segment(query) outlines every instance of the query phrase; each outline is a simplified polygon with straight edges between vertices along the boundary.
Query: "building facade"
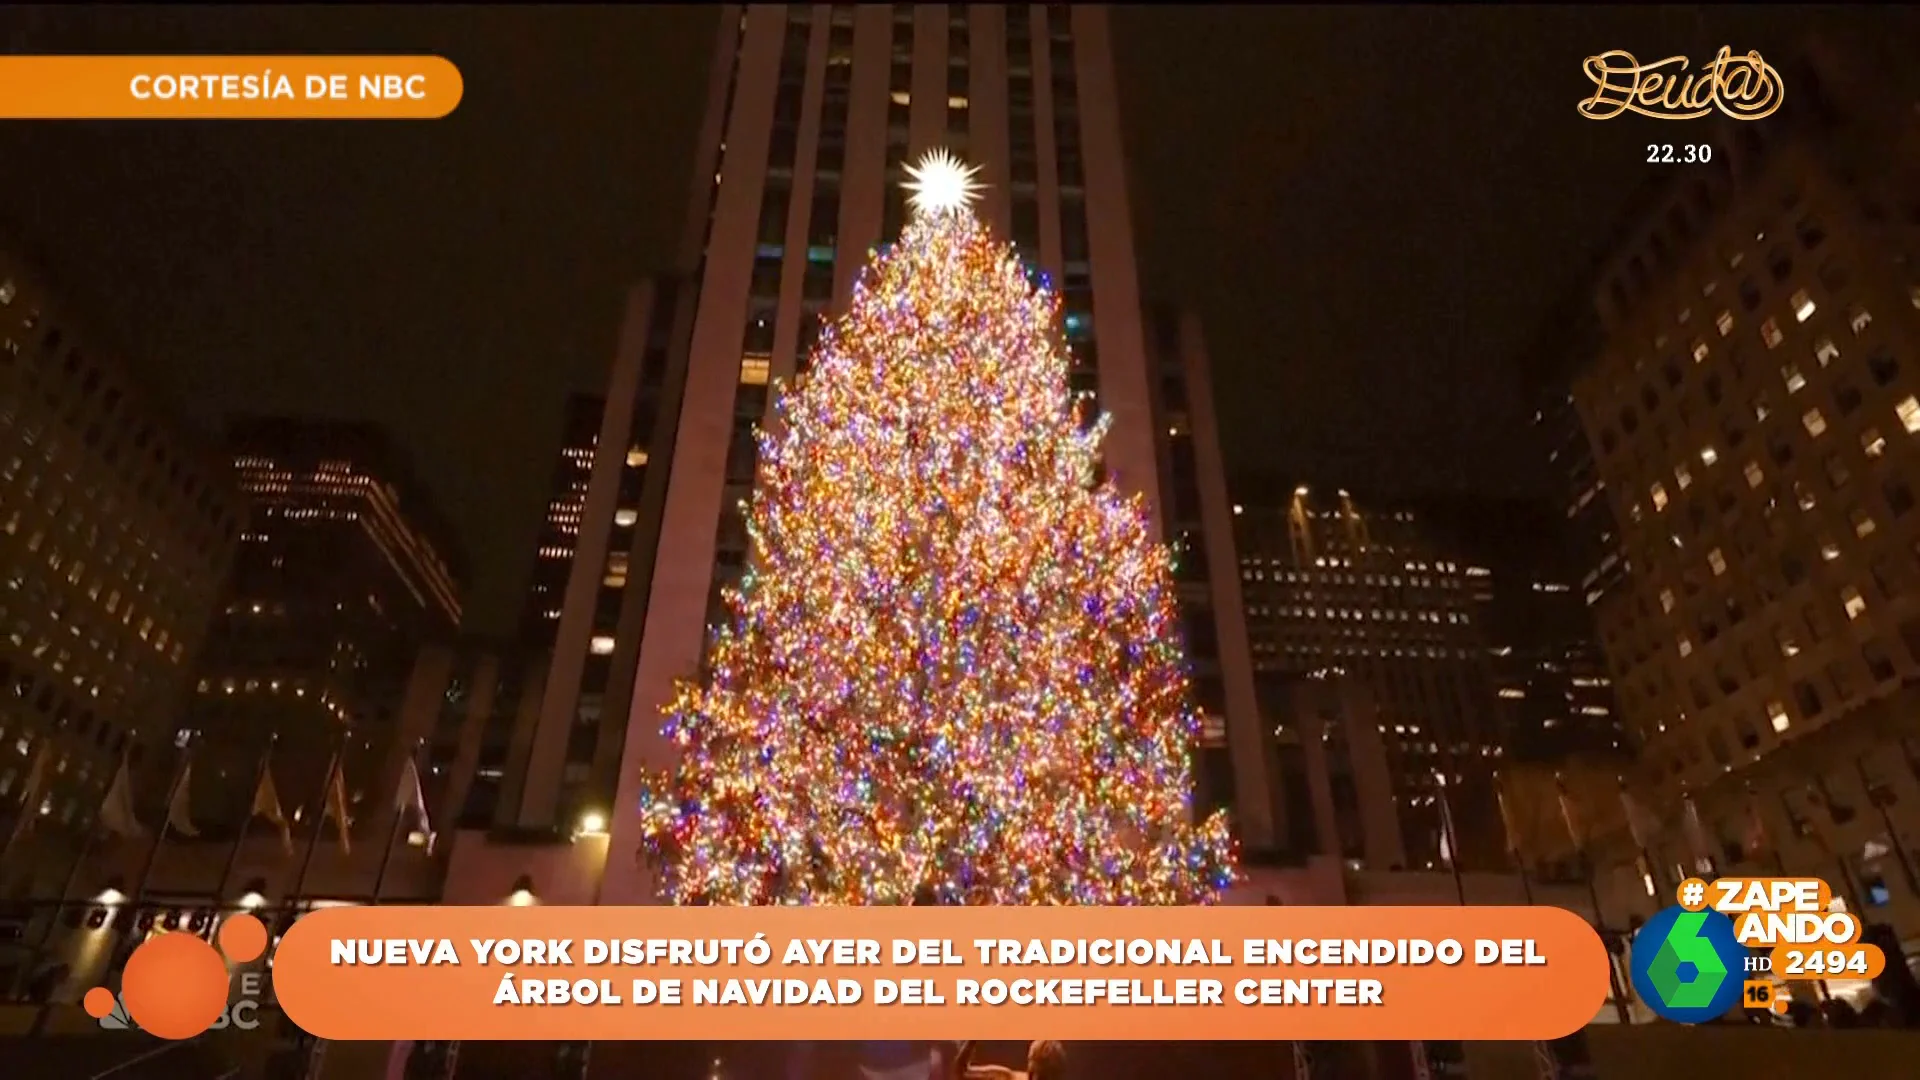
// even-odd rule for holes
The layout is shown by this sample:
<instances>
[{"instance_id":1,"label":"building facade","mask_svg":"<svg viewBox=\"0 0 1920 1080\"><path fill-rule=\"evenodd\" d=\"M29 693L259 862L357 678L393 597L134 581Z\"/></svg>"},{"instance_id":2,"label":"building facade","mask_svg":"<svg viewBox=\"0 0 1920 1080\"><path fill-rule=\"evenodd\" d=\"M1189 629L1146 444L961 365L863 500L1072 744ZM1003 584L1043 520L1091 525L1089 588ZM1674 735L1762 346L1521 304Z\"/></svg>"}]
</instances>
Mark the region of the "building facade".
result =
<instances>
[{"instance_id":1,"label":"building facade","mask_svg":"<svg viewBox=\"0 0 1920 1080\"><path fill-rule=\"evenodd\" d=\"M407 681L423 645L451 639L458 627L468 571L458 542L389 435L369 424L282 417L245 417L229 421L226 446L251 507L221 606L195 677L193 702L184 726L193 732L193 782L188 799L210 837L238 827L253 797L248 782L271 741L276 783L289 810L314 814L332 768L339 767L351 801L385 802L411 745L401 738L397 715Z\"/></svg>"},{"instance_id":2,"label":"building facade","mask_svg":"<svg viewBox=\"0 0 1920 1080\"><path fill-rule=\"evenodd\" d=\"M615 853L594 893L606 902L645 902L653 895L632 813L643 775L672 761L659 729L674 681L698 672L724 588L738 581L748 555L744 511L758 462L754 428L770 416L772 386L800 372L822 325L840 311L871 248L897 235L905 221L904 165L939 146L982 168L979 213L1061 292L1074 386L1113 418L1104 464L1118 484L1145 495L1164 537L1181 544L1181 585L1206 740L1199 759L1204 799L1234 806L1244 840L1256 849L1271 844L1271 802L1257 754L1258 726L1233 577L1208 570L1234 564L1201 338L1191 321L1168 315L1151 339L1137 280L1106 12L1097 6L757 5L723 9L684 252L686 272L634 290L609 381L554 643L554 657L513 812L516 827L570 836L584 817L607 815ZM1234 757L1235 733L1254 749L1250 767Z\"/></svg>"},{"instance_id":3,"label":"building facade","mask_svg":"<svg viewBox=\"0 0 1920 1080\"><path fill-rule=\"evenodd\" d=\"M24 864L33 838L71 840L91 822L121 761L148 772L168 748L234 549L244 512L229 471L207 441L192 432L74 319L37 265L16 251L0 250L0 830L7 866L0 866L0 888Z\"/></svg>"},{"instance_id":4,"label":"building facade","mask_svg":"<svg viewBox=\"0 0 1920 1080\"><path fill-rule=\"evenodd\" d=\"M1911 86L1869 77L1867 67L1826 63L1818 54L1789 72L1787 105L1765 124L1744 124L1717 148L1712 165L1672 176L1606 266L1595 293L1606 344L1573 391L1622 539L1630 577L1596 609L1628 730L1641 751L1637 783L1663 824L1623 841L1663 884L1701 868L1779 867L1825 876L1870 915L1913 927L1920 912L1912 807L1920 802L1920 742L1910 722L1920 675L1920 537L1920 278L1913 193L1920 163Z\"/></svg>"},{"instance_id":5,"label":"building facade","mask_svg":"<svg viewBox=\"0 0 1920 1080\"><path fill-rule=\"evenodd\" d=\"M1286 758L1304 741L1331 741L1342 726L1318 720L1306 729L1295 683L1329 679L1356 687L1341 694L1345 714L1372 712L1377 730L1371 740L1346 739L1347 772L1365 777L1372 754L1384 752L1400 839L1373 845L1373 851L1399 851L1408 869L1440 865L1451 857L1498 860L1498 843L1488 844L1493 776L1502 762L1506 744L1475 584L1487 570L1468 565L1437 544L1422 520L1411 510L1362 508L1347 492L1317 497L1304 485L1280 501L1240 503L1234 516L1251 654L1266 710ZM1375 788L1355 786L1355 798L1384 794ZM1361 818L1374 816L1356 802ZM1346 842L1344 852L1366 850Z\"/></svg>"},{"instance_id":6,"label":"building facade","mask_svg":"<svg viewBox=\"0 0 1920 1080\"><path fill-rule=\"evenodd\" d=\"M590 394L570 395L563 414L560 445L520 621L519 638L528 647L551 648L557 637L566 588L584 519L587 498L606 400Z\"/></svg>"}]
</instances>

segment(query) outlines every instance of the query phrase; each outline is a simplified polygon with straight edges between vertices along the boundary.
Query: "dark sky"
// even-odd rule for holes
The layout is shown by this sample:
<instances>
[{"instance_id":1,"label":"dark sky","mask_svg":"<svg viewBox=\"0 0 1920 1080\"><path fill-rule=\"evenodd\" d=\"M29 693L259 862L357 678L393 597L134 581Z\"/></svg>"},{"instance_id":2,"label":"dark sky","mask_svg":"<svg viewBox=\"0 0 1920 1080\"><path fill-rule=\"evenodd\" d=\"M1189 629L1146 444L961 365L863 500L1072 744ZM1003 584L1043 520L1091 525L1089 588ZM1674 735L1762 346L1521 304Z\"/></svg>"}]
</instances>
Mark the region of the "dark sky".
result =
<instances>
[{"instance_id":1,"label":"dark sky","mask_svg":"<svg viewBox=\"0 0 1920 1080\"><path fill-rule=\"evenodd\" d=\"M517 611L567 390L597 388L611 353L623 287L666 263L685 208L713 9L683 8L10 8L0 13L0 41L9 52L237 53L425 51L447 56L464 72L466 97L451 118L427 123L0 123L0 214L43 249L83 317L203 419L240 409L362 416L392 425L460 530L480 572L472 608L478 629L501 629ZM1486 7L1128 8L1115 16L1122 97L1144 276L1153 293L1190 301L1207 320L1229 466L1381 488L1500 490L1539 483L1523 462L1522 410L1509 365L1611 221L1626 190L1646 175L1645 144L1688 141L1688 123L1580 118L1581 58L1608 49L1707 57L1722 44L1784 56L1794 27L1902 20L1895 10Z\"/></svg>"}]
</instances>

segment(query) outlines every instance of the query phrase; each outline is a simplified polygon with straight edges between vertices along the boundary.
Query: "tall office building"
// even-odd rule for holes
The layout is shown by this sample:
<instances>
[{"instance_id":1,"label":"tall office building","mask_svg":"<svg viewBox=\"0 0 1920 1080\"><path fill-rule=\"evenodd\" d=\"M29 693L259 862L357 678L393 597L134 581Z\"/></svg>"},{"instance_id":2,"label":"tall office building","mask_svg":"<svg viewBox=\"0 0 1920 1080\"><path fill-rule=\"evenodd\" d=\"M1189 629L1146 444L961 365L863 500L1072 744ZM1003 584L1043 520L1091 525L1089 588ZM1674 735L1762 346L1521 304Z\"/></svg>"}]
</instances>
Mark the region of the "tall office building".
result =
<instances>
[{"instance_id":1,"label":"tall office building","mask_svg":"<svg viewBox=\"0 0 1920 1080\"><path fill-rule=\"evenodd\" d=\"M213 830L237 824L249 804L251 778L268 736L280 737L274 753L276 783L289 809L314 804L336 747L348 739L342 771L356 798L388 799L401 765L395 720L408 676L424 643L448 639L458 629L467 570L457 541L388 434L371 424L283 417L245 417L229 421L226 445L251 508L221 608L196 675L194 702L187 724L197 732L192 806Z\"/></svg>"},{"instance_id":2,"label":"tall office building","mask_svg":"<svg viewBox=\"0 0 1920 1080\"><path fill-rule=\"evenodd\" d=\"M565 592L584 519L588 491L606 400L594 394L571 394L564 409L561 440L520 622L519 636L523 645L538 648L551 648L557 636Z\"/></svg>"},{"instance_id":3,"label":"tall office building","mask_svg":"<svg viewBox=\"0 0 1920 1080\"><path fill-rule=\"evenodd\" d=\"M1791 870L1831 876L1838 861L1850 881L1835 881L1856 903L1881 901L1920 928L1920 891L1908 838L1920 792L1920 744L1911 725L1920 666L1920 310L1920 215L1913 198L1920 165L1914 86L1857 61L1788 67L1786 105L1764 124L1741 124L1710 165L1671 174L1595 289L1607 343L1574 392L1629 557L1630 581L1599 606L1602 634L1627 723L1642 751L1640 778L1665 821L1679 821L1682 795L1693 797L1703 828L1667 830L1651 844L1662 875L1751 859L1755 819Z\"/></svg>"},{"instance_id":4,"label":"tall office building","mask_svg":"<svg viewBox=\"0 0 1920 1080\"><path fill-rule=\"evenodd\" d=\"M872 248L895 237L905 222L904 165L940 146L981 167L985 190L977 211L1059 289L1073 362L1071 382L1114 418L1104 464L1118 484L1144 494L1168 540L1184 540L1183 582L1200 707L1207 712L1204 797L1233 802L1246 844L1269 845L1273 823L1238 612L1237 582L1206 570L1234 565L1199 332L1174 318L1150 341L1138 288L1106 11L1093 5L728 5L722 12L685 251L686 274L635 289L610 380L541 715L517 785L516 825L568 833L575 818L604 813L612 819L611 855L595 894L608 902L642 902L652 894L633 813L643 772L670 764L674 752L659 731L674 680L698 673L722 588L739 579L748 553L743 512L757 465L753 428L769 416L771 384L799 374L824 321L839 313ZM1254 748L1243 760L1225 749L1242 741Z\"/></svg>"},{"instance_id":5,"label":"tall office building","mask_svg":"<svg viewBox=\"0 0 1920 1080\"><path fill-rule=\"evenodd\" d=\"M233 551L243 511L226 465L64 308L41 267L15 251L0 249L0 831L0 842L35 831L43 838L88 825L123 755L139 764L168 743ZM16 831L22 814L45 826Z\"/></svg>"},{"instance_id":6,"label":"tall office building","mask_svg":"<svg viewBox=\"0 0 1920 1080\"><path fill-rule=\"evenodd\" d=\"M1304 486L1288 498L1260 501L1244 487L1236 515L1240 572L1253 663L1284 763L1305 740L1345 738L1352 746L1332 769L1354 776L1354 794L1343 797L1337 782L1333 808L1339 818L1364 819L1367 800L1392 799L1401 837L1367 849L1397 853L1410 868L1437 865L1454 853L1497 859L1498 847L1484 844L1492 802L1490 778L1505 754L1506 734L1499 725L1490 656L1474 585L1488 570L1461 562L1437 543L1412 510L1364 508L1345 492L1317 498ZM1376 730L1371 733L1320 719L1318 698L1305 712L1297 685L1302 679L1336 681L1355 688L1340 694L1342 714L1371 709ZM1384 752L1390 787L1369 783L1371 758ZM1444 841L1443 796L1457 835ZM1347 855L1359 857L1353 843L1343 843Z\"/></svg>"}]
</instances>

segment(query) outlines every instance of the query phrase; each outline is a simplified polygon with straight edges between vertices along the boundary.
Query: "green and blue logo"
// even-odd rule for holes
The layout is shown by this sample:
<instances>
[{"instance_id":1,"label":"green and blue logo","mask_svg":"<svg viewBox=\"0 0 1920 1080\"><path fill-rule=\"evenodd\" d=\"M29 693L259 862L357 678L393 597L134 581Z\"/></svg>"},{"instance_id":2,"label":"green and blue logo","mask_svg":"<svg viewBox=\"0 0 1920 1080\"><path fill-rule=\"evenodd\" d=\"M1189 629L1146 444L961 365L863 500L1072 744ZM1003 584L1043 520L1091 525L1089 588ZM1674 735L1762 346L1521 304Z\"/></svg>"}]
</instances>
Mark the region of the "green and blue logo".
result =
<instances>
[{"instance_id":1,"label":"green and blue logo","mask_svg":"<svg viewBox=\"0 0 1920 1080\"><path fill-rule=\"evenodd\" d=\"M1633 939L1630 961L1631 979L1636 994L1660 1017L1680 1023L1697 1024L1716 1020L1739 1003L1748 950L1738 943L1733 922L1727 915L1713 910L1689 911L1675 904L1658 913L1641 928Z\"/></svg>"}]
</instances>

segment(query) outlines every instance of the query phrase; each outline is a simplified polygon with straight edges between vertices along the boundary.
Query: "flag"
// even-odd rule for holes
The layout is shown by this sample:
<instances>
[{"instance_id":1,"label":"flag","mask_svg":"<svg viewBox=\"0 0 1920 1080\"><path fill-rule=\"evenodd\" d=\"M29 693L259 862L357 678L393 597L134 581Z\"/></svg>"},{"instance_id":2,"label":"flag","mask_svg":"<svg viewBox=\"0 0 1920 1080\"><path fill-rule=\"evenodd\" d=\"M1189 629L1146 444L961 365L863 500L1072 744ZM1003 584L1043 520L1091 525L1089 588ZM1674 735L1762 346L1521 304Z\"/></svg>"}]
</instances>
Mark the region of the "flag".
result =
<instances>
[{"instance_id":1,"label":"flag","mask_svg":"<svg viewBox=\"0 0 1920 1080\"><path fill-rule=\"evenodd\" d=\"M1451 815L1450 802L1447 793L1447 781L1444 775L1435 772L1436 785L1440 823L1440 835L1439 839L1440 857L1450 868L1454 866L1457 855L1457 843Z\"/></svg>"},{"instance_id":2,"label":"flag","mask_svg":"<svg viewBox=\"0 0 1920 1080\"><path fill-rule=\"evenodd\" d=\"M1521 861L1522 844L1516 822L1509 804L1504 775L1496 776L1495 791L1497 806L1503 826L1508 854L1517 862Z\"/></svg>"},{"instance_id":3,"label":"flag","mask_svg":"<svg viewBox=\"0 0 1920 1080\"><path fill-rule=\"evenodd\" d=\"M337 761L335 767L331 772L330 786L326 798L321 825L329 818L333 821L338 831L340 843L344 853L351 855L350 834L351 819L348 810L343 769Z\"/></svg>"},{"instance_id":4,"label":"flag","mask_svg":"<svg viewBox=\"0 0 1920 1080\"><path fill-rule=\"evenodd\" d=\"M133 789L127 765L124 758L107 791L98 815L99 823L110 832L125 838L138 838L146 833L135 812Z\"/></svg>"},{"instance_id":5,"label":"flag","mask_svg":"<svg viewBox=\"0 0 1920 1080\"><path fill-rule=\"evenodd\" d=\"M1560 811L1567 834L1576 852L1584 855L1586 844L1579 817L1562 774L1555 773L1555 781Z\"/></svg>"},{"instance_id":6,"label":"flag","mask_svg":"<svg viewBox=\"0 0 1920 1080\"><path fill-rule=\"evenodd\" d=\"M1660 831L1659 821L1632 796L1623 779L1619 785L1619 797L1629 831L1636 846L1643 850L1650 850Z\"/></svg>"},{"instance_id":7,"label":"flag","mask_svg":"<svg viewBox=\"0 0 1920 1080\"><path fill-rule=\"evenodd\" d=\"M39 808L51 759L51 739L41 738L39 742L39 747L23 787L20 811L8 842L9 846L26 832L39 815Z\"/></svg>"},{"instance_id":8,"label":"flag","mask_svg":"<svg viewBox=\"0 0 1920 1080\"><path fill-rule=\"evenodd\" d=\"M250 813L254 816L262 817L278 827L286 852L292 855L293 847L290 825L285 815L272 777L270 765L262 769L259 783L254 794Z\"/></svg>"},{"instance_id":9,"label":"flag","mask_svg":"<svg viewBox=\"0 0 1920 1080\"><path fill-rule=\"evenodd\" d=\"M198 830L192 823L190 810L191 806L189 786L190 782L190 763L182 766L181 774L168 808L166 826L169 830L190 838L198 836Z\"/></svg>"},{"instance_id":10,"label":"flag","mask_svg":"<svg viewBox=\"0 0 1920 1080\"><path fill-rule=\"evenodd\" d=\"M409 754L406 759L396 793L396 810L402 815L413 814L419 831L427 837L427 852L431 854L434 836L429 818L421 780L413 755Z\"/></svg>"},{"instance_id":11,"label":"flag","mask_svg":"<svg viewBox=\"0 0 1920 1080\"><path fill-rule=\"evenodd\" d=\"M1708 839L1694 797L1690 793L1684 797L1682 828L1696 872L1709 875L1715 871L1713 848Z\"/></svg>"}]
</instances>

